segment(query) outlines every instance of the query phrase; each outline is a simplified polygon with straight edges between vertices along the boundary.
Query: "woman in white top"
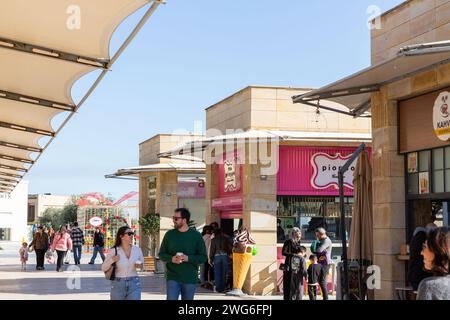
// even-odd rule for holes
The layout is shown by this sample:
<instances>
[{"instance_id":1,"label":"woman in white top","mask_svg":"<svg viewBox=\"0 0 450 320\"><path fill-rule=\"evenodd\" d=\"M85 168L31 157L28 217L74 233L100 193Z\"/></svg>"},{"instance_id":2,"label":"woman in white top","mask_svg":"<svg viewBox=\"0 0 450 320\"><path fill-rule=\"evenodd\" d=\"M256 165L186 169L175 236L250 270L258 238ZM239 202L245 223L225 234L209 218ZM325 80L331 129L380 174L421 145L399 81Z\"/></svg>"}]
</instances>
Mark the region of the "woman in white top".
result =
<instances>
[{"instance_id":1,"label":"woman in white top","mask_svg":"<svg viewBox=\"0 0 450 320\"><path fill-rule=\"evenodd\" d=\"M113 263L116 263L115 270L115 279L111 281L111 300L141 300L141 287L139 278L135 268L138 266L142 268L144 258L140 248L132 244L132 238L134 234L133 230L126 226L124 226L118 229L115 244L113 247L109 249L107 256L102 266L102 270L105 272L111 268Z\"/></svg>"}]
</instances>

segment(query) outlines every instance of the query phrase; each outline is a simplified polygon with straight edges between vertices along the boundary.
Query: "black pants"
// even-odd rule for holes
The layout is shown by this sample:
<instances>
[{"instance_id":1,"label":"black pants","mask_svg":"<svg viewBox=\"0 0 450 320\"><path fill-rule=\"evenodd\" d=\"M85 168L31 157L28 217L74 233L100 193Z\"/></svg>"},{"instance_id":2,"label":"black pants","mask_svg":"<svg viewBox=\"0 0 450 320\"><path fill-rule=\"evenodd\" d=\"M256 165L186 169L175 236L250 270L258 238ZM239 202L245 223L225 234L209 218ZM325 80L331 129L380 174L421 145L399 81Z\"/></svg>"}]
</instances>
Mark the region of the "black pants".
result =
<instances>
[{"instance_id":1,"label":"black pants","mask_svg":"<svg viewBox=\"0 0 450 320\"><path fill-rule=\"evenodd\" d=\"M58 271L62 268L64 261L64 256L65 258L66 251L62 251L56 250L57 254L57 262L56 271Z\"/></svg>"},{"instance_id":2,"label":"black pants","mask_svg":"<svg viewBox=\"0 0 450 320\"><path fill-rule=\"evenodd\" d=\"M44 249L35 249L36 255L36 269L45 267L44 266L44 262L45 254L46 250Z\"/></svg>"},{"instance_id":3,"label":"black pants","mask_svg":"<svg viewBox=\"0 0 450 320\"><path fill-rule=\"evenodd\" d=\"M328 274L330 267L330 265L328 265L323 267L324 273L324 278L319 281L319 284L322 291L323 299L324 300L328 300L328 296L327 283Z\"/></svg>"},{"instance_id":4,"label":"black pants","mask_svg":"<svg viewBox=\"0 0 450 320\"><path fill-rule=\"evenodd\" d=\"M317 285L308 285L308 291L309 299L312 300L316 300L317 292Z\"/></svg>"},{"instance_id":5,"label":"black pants","mask_svg":"<svg viewBox=\"0 0 450 320\"><path fill-rule=\"evenodd\" d=\"M291 276L291 272L285 271L283 273L283 299L286 300L290 300L290 286L291 280L290 282Z\"/></svg>"}]
</instances>

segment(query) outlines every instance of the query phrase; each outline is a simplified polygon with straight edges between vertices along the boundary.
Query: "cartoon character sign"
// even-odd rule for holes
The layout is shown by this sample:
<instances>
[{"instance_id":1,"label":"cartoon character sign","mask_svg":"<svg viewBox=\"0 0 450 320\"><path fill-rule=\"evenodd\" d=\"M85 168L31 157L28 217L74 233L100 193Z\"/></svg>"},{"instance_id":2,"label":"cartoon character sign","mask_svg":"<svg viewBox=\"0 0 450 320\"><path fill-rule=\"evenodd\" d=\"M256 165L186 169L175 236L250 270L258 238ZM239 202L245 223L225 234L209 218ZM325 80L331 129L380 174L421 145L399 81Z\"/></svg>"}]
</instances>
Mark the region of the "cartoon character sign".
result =
<instances>
[{"instance_id":1,"label":"cartoon character sign","mask_svg":"<svg viewBox=\"0 0 450 320\"><path fill-rule=\"evenodd\" d=\"M236 159L230 160L226 159L224 163L224 191L227 192L232 192L236 191L240 189L240 174Z\"/></svg>"}]
</instances>

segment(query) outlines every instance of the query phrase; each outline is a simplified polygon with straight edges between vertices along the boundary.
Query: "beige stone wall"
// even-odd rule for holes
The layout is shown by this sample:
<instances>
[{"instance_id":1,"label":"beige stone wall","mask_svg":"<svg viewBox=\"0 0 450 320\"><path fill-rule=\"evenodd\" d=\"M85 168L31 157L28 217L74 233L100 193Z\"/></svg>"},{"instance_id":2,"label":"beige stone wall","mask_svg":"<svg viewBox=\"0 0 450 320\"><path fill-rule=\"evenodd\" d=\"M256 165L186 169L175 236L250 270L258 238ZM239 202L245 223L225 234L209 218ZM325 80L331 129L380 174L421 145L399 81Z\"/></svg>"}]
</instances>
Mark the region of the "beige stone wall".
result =
<instances>
[{"instance_id":1,"label":"beige stone wall","mask_svg":"<svg viewBox=\"0 0 450 320\"><path fill-rule=\"evenodd\" d=\"M251 91L251 129L267 129L294 131L335 132L370 133L371 128L370 119L364 118L359 118L355 119L351 117L331 111L324 110L320 110L320 114L316 114L316 109L310 106L299 104L293 104L292 100L292 96L302 94L308 92L308 90L284 88L272 88L254 87ZM339 109L340 107L336 105L334 106Z\"/></svg>"},{"instance_id":2,"label":"beige stone wall","mask_svg":"<svg viewBox=\"0 0 450 320\"><path fill-rule=\"evenodd\" d=\"M251 88L247 87L207 109L206 110L206 129L216 129L223 134L225 134L227 129L239 129L246 130L250 129L251 123ZM210 134L206 135L220 135L214 133Z\"/></svg>"},{"instance_id":3,"label":"beige stone wall","mask_svg":"<svg viewBox=\"0 0 450 320\"><path fill-rule=\"evenodd\" d=\"M397 259L400 249L400 245L406 242L404 171L404 157L397 153L397 104L387 99L387 88L383 88L381 92L374 95L372 99L373 149L373 210L374 264L381 267L381 290L375 290L375 299L393 299L395 286L404 286L405 272L404 262Z\"/></svg>"},{"instance_id":4,"label":"beige stone wall","mask_svg":"<svg viewBox=\"0 0 450 320\"><path fill-rule=\"evenodd\" d=\"M167 231L173 228L172 220L173 212L177 208L178 200L178 187L177 172L173 171L165 171L167 172L145 173L141 173L139 181L139 189L140 193L139 202L139 216L141 217L148 213L148 177L152 176L156 176L157 181L156 192L156 212L160 214L161 219L159 239L158 243L160 243ZM144 252L144 254L148 254L148 240L145 236L140 239L140 245ZM139 233L143 235L142 230Z\"/></svg>"},{"instance_id":5,"label":"beige stone wall","mask_svg":"<svg viewBox=\"0 0 450 320\"><path fill-rule=\"evenodd\" d=\"M268 176L266 180L261 180L261 165L257 164L249 164L248 160L244 167L243 173L244 177L243 182L244 189L243 220L243 226L248 228L250 232L257 244L258 254L253 256L253 260L244 285L244 291L250 294L263 295L275 294L277 291L277 261L276 218L277 208L276 185L276 175Z\"/></svg>"},{"instance_id":6,"label":"beige stone wall","mask_svg":"<svg viewBox=\"0 0 450 320\"><path fill-rule=\"evenodd\" d=\"M400 251L400 246L406 242L404 157L398 154L398 146L397 142L398 126L397 111L398 101L436 90L450 84L450 63L415 76L405 79L384 87L377 93L372 96L373 171L374 253L375 264L381 267L381 289L375 291L375 299L393 299L395 287L405 285L405 263L395 258ZM372 30L372 63L375 64L393 57L401 47L408 45L445 40L450 39L450 0L409 0L381 17L382 30Z\"/></svg>"},{"instance_id":7,"label":"beige stone wall","mask_svg":"<svg viewBox=\"0 0 450 320\"><path fill-rule=\"evenodd\" d=\"M160 158L157 156L159 153L168 151L183 143L185 143L194 140L199 139L203 136L199 135L179 134L161 134L153 137L143 142L139 146L139 165L146 165L164 163L171 163L184 162L186 161L172 159Z\"/></svg>"},{"instance_id":8,"label":"beige stone wall","mask_svg":"<svg viewBox=\"0 0 450 320\"><path fill-rule=\"evenodd\" d=\"M376 29L372 30L372 63L375 64L395 56L399 49L404 46L408 45L447 40L450 40L450 0L409 0L393 10L385 14L381 18L381 29Z\"/></svg>"},{"instance_id":9,"label":"beige stone wall","mask_svg":"<svg viewBox=\"0 0 450 320\"><path fill-rule=\"evenodd\" d=\"M250 129L259 130L315 131L316 132L339 132L370 133L371 130L370 119L364 118L357 119L331 111L321 110L319 116L316 112L316 109L310 106L292 103L292 96L307 92L310 89L301 89L270 87L262 87L255 86L245 88L234 95L220 102L206 110L206 127L208 130L217 129L217 132L208 132L207 135L214 135L225 134L227 129L241 130L245 131ZM335 107L340 108L336 104Z\"/></svg>"},{"instance_id":10,"label":"beige stone wall","mask_svg":"<svg viewBox=\"0 0 450 320\"><path fill-rule=\"evenodd\" d=\"M164 236L167 231L172 229L173 227L172 219L174 211L178 206L178 189L177 172L159 172L157 175L157 197L156 206L161 218L160 233L160 240L161 242Z\"/></svg>"}]
</instances>

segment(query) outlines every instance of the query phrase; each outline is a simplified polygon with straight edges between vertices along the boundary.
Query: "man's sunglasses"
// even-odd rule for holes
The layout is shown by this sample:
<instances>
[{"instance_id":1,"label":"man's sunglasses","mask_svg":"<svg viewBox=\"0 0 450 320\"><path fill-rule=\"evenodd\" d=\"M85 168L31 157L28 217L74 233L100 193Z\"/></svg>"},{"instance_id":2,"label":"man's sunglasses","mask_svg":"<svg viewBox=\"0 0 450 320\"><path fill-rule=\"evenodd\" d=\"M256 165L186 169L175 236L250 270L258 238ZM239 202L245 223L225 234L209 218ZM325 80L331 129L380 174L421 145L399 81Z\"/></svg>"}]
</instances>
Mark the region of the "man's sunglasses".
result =
<instances>
[{"instance_id":1,"label":"man's sunglasses","mask_svg":"<svg viewBox=\"0 0 450 320\"><path fill-rule=\"evenodd\" d=\"M180 219L182 219L182 217L177 217L173 216L172 218L175 222L176 221Z\"/></svg>"}]
</instances>

